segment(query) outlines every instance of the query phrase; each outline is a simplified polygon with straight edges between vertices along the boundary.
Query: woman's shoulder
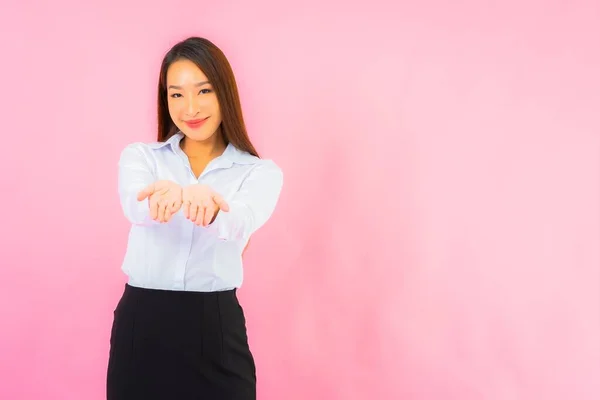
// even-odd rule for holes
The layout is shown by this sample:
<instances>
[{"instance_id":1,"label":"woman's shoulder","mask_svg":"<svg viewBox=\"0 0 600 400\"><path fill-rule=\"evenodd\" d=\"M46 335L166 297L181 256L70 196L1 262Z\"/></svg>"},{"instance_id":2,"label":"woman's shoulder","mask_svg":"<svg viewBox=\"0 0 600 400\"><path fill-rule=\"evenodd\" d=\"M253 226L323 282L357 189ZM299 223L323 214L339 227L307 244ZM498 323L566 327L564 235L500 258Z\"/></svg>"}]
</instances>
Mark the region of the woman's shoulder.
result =
<instances>
[{"instance_id":1,"label":"woman's shoulder","mask_svg":"<svg viewBox=\"0 0 600 400\"><path fill-rule=\"evenodd\" d=\"M283 171L279 165L272 159L269 158L265 159L256 157L256 162L252 169L251 175L259 179L262 179L280 184L282 183L283 179Z\"/></svg>"},{"instance_id":2,"label":"woman's shoulder","mask_svg":"<svg viewBox=\"0 0 600 400\"><path fill-rule=\"evenodd\" d=\"M232 146L233 150L232 161L238 164L245 164L252 165L256 168L261 169L274 169L279 170L281 169L277 163L273 159L269 158L261 158L244 151Z\"/></svg>"},{"instance_id":3,"label":"woman's shoulder","mask_svg":"<svg viewBox=\"0 0 600 400\"><path fill-rule=\"evenodd\" d=\"M257 166L264 170L274 170L281 171L280 167L274 160L269 158L265 159L259 158L257 156L257 160L256 162Z\"/></svg>"},{"instance_id":4,"label":"woman's shoulder","mask_svg":"<svg viewBox=\"0 0 600 400\"><path fill-rule=\"evenodd\" d=\"M136 141L125 144L120 153L119 160L119 164L142 163L146 164L152 162L156 155L155 151L167 145L163 142L148 142Z\"/></svg>"},{"instance_id":5,"label":"woman's shoulder","mask_svg":"<svg viewBox=\"0 0 600 400\"><path fill-rule=\"evenodd\" d=\"M121 154L134 153L150 153L154 150L160 149L164 147L169 144L166 142L150 142L136 141L134 142L130 142L126 144L122 149Z\"/></svg>"},{"instance_id":6,"label":"woman's shoulder","mask_svg":"<svg viewBox=\"0 0 600 400\"><path fill-rule=\"evenodd\" d=\"M136 142L131 142L126 144L123 149L124 150L130 150L132 149L142 151L154 150L159 149L166 146L169 143L165 142L150 142L134 141Z\"/></svg>"},{"instance_id":7,"label":"woman's shoulder","mask_svg":"<svg viewBox=\"0 0 600 400\"><path fill-rule=\"evenodd\" d=\"M254 179L274 181L283 181L283 172L280 166L271 158L261 158L239 149L233 146L233 151L228 154L232 162L241 166L250 168L250 174Z\"/></svg>"}]
</instances>

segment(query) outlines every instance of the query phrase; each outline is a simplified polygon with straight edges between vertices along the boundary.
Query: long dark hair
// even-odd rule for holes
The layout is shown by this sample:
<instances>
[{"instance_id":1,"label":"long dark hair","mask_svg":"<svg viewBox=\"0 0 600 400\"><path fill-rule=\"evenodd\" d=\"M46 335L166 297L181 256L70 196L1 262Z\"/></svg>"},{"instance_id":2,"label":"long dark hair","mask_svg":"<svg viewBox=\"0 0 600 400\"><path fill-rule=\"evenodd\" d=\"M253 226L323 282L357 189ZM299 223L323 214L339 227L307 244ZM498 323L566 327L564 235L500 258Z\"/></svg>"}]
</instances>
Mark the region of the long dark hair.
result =
<instances>
[{"instance_id":1,"label":"long dark hair","mask_svg":"<svg viewBox=\"0 0 600 400\"><path fill-rule=\"evenodd\" d=\"M162 143L179 131L172 120L168 111L166 79L168 69L172 63L182 59L188 60L196 64L208 78L212 85L218 100L222 117L221 130L225 144L232 144L239 149L258 157L258 153L249 139L243 117L236 81L230 64L222 51L210 41L204 38L196 37L189 37L173 46L164 57L161 66L158 87L158 131L157 140Z\"/></svg>"}]
</instances>

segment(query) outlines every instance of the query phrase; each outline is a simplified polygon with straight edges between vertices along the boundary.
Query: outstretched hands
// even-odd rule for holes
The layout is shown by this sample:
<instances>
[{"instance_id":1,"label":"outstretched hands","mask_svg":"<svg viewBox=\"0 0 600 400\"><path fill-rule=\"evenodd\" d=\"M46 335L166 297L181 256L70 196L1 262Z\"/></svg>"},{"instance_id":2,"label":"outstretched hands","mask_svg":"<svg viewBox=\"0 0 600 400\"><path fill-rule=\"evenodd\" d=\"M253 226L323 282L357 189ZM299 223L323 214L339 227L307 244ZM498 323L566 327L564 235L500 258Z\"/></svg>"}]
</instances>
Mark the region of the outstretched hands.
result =
<instances>
[{"instance_id":1,"label":"outstretched hands","mask_svg":"<svg viewBox=\"0 0 600 400\"><path fill-rule=\"evenodd\" d=\"M152 219L162 223L169 222L173 215L183 206L185 217L190 220L198 226L206 226L213 222L219 211L228 212L230 207L221 196L208 186L203 184L194 184L182 188L182 187L174 182L164 180L152 183L138 193L137 200L142 201L147 198L149 202L150 214Z\"/></svg>"},{"instance_id":2,"label":"outstretched hands","mask_svg":"<svg viewBox=\"0 0 600 400\"><path fill-rule=\"evenodd\" d=\"M185 187L182 192L184 212L185 217L189 219L197 225L207 226L214 221L219 211L228 212L229 206L222 197L208 186L201 184L196 184Z\"/></svg>"}]
</instances>

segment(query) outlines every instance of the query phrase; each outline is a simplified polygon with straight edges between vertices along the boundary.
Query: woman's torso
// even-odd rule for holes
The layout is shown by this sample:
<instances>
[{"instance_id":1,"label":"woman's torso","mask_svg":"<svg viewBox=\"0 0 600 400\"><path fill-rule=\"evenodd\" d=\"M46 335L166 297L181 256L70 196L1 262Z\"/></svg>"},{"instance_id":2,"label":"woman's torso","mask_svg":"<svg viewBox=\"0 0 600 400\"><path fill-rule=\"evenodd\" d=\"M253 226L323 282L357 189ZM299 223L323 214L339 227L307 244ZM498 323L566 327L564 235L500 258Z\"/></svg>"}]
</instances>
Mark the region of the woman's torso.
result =
<instances>
[{"instance_id":1,"label":"woman's torso","mask_svg":"<svg viewBox=\"0 0 600 400\"><path fill-rule=\"evenodd\" d=\"M215 226L199 227L186 219L181 209L167 224L132 225L122 269L129 276L129 284L133 286L168 290L217 291L240 287L243 280L242 253L249 238L245 237L239 240L220 240L214 230ZM226 149L224 153L210 162L198 179L194 176L189 161L179 146L180 137L174 137L165 143L135 144L145 157L155 180L171 180L182 186L194 184L207 184L228 201L238 190L247 175L261 160L230 145Z\"/></svg>"}]
</instances>

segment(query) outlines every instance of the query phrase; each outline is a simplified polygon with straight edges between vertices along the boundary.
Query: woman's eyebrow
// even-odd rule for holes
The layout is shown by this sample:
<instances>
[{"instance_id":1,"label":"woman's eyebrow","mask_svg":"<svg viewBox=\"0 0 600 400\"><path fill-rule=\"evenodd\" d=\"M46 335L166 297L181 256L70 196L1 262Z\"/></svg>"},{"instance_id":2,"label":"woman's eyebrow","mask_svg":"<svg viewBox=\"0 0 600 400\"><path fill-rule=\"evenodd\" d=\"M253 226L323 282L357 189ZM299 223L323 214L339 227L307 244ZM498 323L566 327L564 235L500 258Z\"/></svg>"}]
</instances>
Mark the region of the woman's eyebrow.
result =
<instances>
[{"instance_id":1,"label":"woman's eyebrow","mask_svg":"<svg viewBox=\"0 0 600 400\"><path fill-rule=\"evenodd\" d=\"M168 89L171 89L182 90L182 88L181 86L173 85L169 85ZM196 83L194 86L198 87L207 84L211 82L207 81L201 81L203 82Z\"/></svg>"}]
</instances>

